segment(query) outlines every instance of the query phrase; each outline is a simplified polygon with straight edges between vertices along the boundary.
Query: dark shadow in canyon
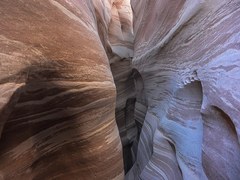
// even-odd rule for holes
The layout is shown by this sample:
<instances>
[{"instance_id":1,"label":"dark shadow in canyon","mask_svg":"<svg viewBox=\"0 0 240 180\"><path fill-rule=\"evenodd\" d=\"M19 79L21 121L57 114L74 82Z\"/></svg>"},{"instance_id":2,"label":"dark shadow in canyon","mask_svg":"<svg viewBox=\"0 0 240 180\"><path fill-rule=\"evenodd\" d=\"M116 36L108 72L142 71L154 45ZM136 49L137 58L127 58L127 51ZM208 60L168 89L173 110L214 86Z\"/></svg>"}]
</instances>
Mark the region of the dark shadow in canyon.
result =
<instances>
[{"instance_id":1,"label":"dark shadow in canyon","mask_svg":"<svg viewBox=\"0 0 240 180\"><path fill-rule=\"evenodd\" d=\"M143 88L143 82L142 78L140 74L136 69L132 69L131 64L131 59L124 58L117 61L111 63L111 69L114 79L115 84L117 89L117 93L116 120L118 126L123 147L124 169L126 174L130 170L134 163L136 159L137 153L138 141L145 116L146 112L146 108L144 102L145 102Z\"/></svg>"},{"instance_id":2,"label":"dark shadow in canyon","mask_svg":"<svg viewBox=\"0 0 240 180\"><path fill-rule=\"evenodd\" d=\"M144 90L144 86L143 79L141 75L136 68L132 70L132 75L134 79L134 82L136 94L136 101L134 113L134 117L136 125L138 129L138 139L139 139L141 131L145 118L147 111L147 105Z\"/></svg>"},{"instance_id":3,"label":"dark shadow in canyon","mask_svg":"<svg viewBox=\"0 0 240 180\"><path fill-rule=\"evenodd\" d=\"M136 142L137 142L138 130L136 126L135 119L135 112L136 96L134 83L134 79L132 75L131 59L124 58L118 60L111 63L111 69L116 87L117 91L116 106L115 115L122 143L123 148L123 152L124 168L126 174L132 166L135 160L135 156L137 147Z\"/></svg>"}]
</instances>

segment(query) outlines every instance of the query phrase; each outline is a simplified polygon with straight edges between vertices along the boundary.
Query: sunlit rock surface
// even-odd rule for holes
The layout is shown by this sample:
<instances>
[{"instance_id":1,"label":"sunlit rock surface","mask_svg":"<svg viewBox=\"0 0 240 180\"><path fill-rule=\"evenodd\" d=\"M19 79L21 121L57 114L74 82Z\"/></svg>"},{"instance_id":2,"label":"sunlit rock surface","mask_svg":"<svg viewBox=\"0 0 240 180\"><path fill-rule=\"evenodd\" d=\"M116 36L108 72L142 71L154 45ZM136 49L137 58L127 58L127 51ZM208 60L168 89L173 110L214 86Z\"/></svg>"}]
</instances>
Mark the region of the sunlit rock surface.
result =
<instances>
[{"instance_id":1,"label":"sunlit rock surface","mask_svg":"<svg viewBox=\"0 0 240 180\"><path fill-rule=\"evenodd\" d=\"M142 112L141 117L145 117L139 142L136 161L133 167L128 173L126 178L130 180L134 179L155 180L163 179L176 180L183 179L187 180L191 179L226 179L237 180L240 176L240 133L240 49L240 2L236 0L227 0L223 1L215 0L174 1L160 0L132 0L134 29L135 38L134 47L133 68L137 70L138 78L137 90L141 95L137 97L136 102L140 102L141 106L136 106L135 112Z\"/></svg>"},{"instance_id":2,"label":"sunlit rock surface","mask_svg":"<svg viewBox=\"0 0 240 180\"><path fill-rule=\"evenodd\" d=\"M133 53L133 38L131 10L129 1L87 0L34 0L13 1L3 0L0 3L0 106L1 110L0 119L0 179L116 179L123 179L124 175L122 149L119 133L115 120L116 88L109 64L109 59L112 64L124 58L131 58ZM130 60L123 65L126 72L119 70L117 76L131 73ZM129 94L135 94L133 89ZM130 88L135 87L132 82Z\"/></svg>"}]
</instances>

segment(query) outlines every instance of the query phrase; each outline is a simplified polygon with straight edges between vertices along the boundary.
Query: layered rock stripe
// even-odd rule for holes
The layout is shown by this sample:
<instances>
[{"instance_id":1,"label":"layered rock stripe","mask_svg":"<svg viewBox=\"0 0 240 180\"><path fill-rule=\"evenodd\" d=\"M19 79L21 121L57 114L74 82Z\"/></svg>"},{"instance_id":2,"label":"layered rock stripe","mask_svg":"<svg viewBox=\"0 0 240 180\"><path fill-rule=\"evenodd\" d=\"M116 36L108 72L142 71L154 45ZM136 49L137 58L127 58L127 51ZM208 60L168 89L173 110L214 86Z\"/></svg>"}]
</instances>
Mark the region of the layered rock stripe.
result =
<instances>
[{"instance_id":1,"label":"layered rock stripe","mask_svg":"<svg viewBox=\"0 0 240 180\"><path fill-rule=\"evenodd\" d=\"M142 179L147 180L172 179L225 179L238 180L240 176L240 123L239 64L240 46L240 0L181 0L177 1L157 0L130 0L115 0L60 0L36 1L24 0L15 2L4 0L0 2L0 173L0 179L124 179L123 158L126 174L125 179Z\"/></svg>"},{"instance_id":2,"label":"layered rock stripe","mask_svg":"<svg viewBox=\"0 0 240 180\"><path fill-rule=\"evenodd\" d=\"M19 1L12 1L2 0L0 5L0 100L1 113L0 118L0 179L119 179L123 179L124 173L123 167L122 148L118 129L115 121L116 89L108 60L118 55L114 51L118 52L125 37L130 37L132 33L131 24L128 17L130 5L128 1L102 1L74 0L66 1L62 0L34 1L29 0ZM132 53L131 39L126 47L127 57ZM124 36L114 30L119 28ZM115 47L111 47L110 40ZM117 22L111 20L115 18ZM121 54L124 58L126 54ZM116 15L119 11L120 16Z\"/></svg>"},{"instance_id":3,"label":"layered rock stripe","mask_svg":"<svg viewBox=\"0 0 240 180\"><path fill-rule=\"evenodd\" d=\"M137 112L142 112L147 108L138 147L137 158L133 168L128 172L126 179L145 179L149 180L170 179L186 179L226 179L237 180L240 176L240 148L239 143L240 91L240 58L240 24L240 2L236 0L218 1L220 0L203 1L199 0L189 1L146 0L144 1L132 0L134 31L135 36L134 43L134 49L133 66L140 74L142 81L141 91L144 96L139 99L144 106L137 106ZM145 103L142 99L146 99Z\"/></svg>"}]
</instances>

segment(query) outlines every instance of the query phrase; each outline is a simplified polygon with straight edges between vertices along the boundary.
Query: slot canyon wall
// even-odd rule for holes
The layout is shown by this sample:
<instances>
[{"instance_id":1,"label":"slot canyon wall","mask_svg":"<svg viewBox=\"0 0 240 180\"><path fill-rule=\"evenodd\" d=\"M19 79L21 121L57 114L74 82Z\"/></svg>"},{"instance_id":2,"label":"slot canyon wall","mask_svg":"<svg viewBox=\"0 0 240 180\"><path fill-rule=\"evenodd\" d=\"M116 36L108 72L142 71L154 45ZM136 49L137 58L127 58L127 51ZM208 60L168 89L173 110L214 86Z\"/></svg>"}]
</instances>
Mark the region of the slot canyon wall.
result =
<instances>
[{"instance_id":1,"label":"slot canyon wall","mask_svg":"<svg viewBox=\"0 0 240 180\"><path fill-rule=\"evenodd\" d=\"M227 179L236 180L240 178L240 119L240 10L240 0L204 0L181 0L177 1L159 0L132 0L134 31L134 56L132 61L133 67L138 73L137 88L140 96L136 101L142 105L135 106L137 112L146 112L139 142L136 161L133 167L127 174L127 179L167 179L176 180L183 179L187 180L204 179Z\"/></svg>"},{"instance_id":2,"label":"slot canyon wall","mask_svg":"<svg viewBox=\"0 0 240 180\"><path fill-rule=\"evenodd\" d=\"M238 180L240 176L240 120L240 0L180 0L176 1L162 0L113 0L19 0L15 1L1 0L0 7L0 179L106 179L149 180L170 179L168 180L223 179Z\"/></svg>"},{"instance_id":3,"label":"slot canyon wall","mask_svg":"<svg viewBox=\"0 0 240 180\"><path fill-rule=\"evenodd\" d=\"M132 20L130 2L125 0L49 0L45 1L39 0L28 0L18 1L1 0L0 5L0 113L0 179L86 179L124 179L122 147L115 118L116 88L111 71L110 62L113 69L119 94L117 109L118 121L125 116L124 109L126 98L134 95L134 86L133 79L127 77L131 74L130 62L133 52L133 41ZM128 79L130 84L127 90L121 84L121 77ZM126 124L122 122L120 130L125 138L128 132L124 130ZM117 61L122 69L115 69Z\"/></svg>"}]
</instances>

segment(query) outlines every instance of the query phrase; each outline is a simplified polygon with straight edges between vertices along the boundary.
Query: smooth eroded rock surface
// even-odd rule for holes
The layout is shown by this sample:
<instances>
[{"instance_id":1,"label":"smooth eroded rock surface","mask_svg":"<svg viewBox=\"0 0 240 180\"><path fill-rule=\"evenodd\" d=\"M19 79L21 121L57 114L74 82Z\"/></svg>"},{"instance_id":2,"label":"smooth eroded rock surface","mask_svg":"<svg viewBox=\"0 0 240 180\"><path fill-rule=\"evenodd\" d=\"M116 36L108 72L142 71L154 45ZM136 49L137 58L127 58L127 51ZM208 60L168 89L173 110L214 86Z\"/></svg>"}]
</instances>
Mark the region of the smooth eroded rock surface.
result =
<instances>
[{"instance_id":1,"label":"smooth eroded rock surface","mask_svg":"<svg viewBox=\"0 0 240 180\"><path fill-rule=\"evenodd\" d=\"M25 180L38 179L90 179L165 180L204 180L238 180L240 176L240 30L240 0L130 0L78 0L0 0L0 179L21 179Z\"/></svg>"},{"instance_id":2,"label":"smooth eroded rock surface","mask_svg":"<svg viewBox=\"0 0 240 180\"><path fill-rule=\"evenodd\" d=\"M116 89L109 63L109 59L117 60L123 58L128 58L132 56L132 21L129 1L112 1L104 0L98 1L80 0L50 0L44 1L40 0L34 1L30 0L14 1L2 0L0 4L0 104L1 111L0 118L0 179L123 179L124 173L123 167L122 148L118 130L115 120Z\"/></svg>"},{"instance_id":3,"label":"smooth eroded rock surface","mask_svg":"<svg viewBox=\"0 0 240 180\"><path fill-rule=\"evenodd\" d=\"M136 162L127 175L127 180L138 179L150 180L169 179L173 180L186 179L226 179L237 180L240 176L240 139L240 86L239 82L240 76L240 2L236 0L228 1L211 0L178 1L156 0L132 0L134 29L135 38L134 45L133 67L138 72L141 82L137 88L142 95L135 100L141 102L142 106L137 106L136 112L145 112L145 117L139 142Z\"/></svg>"}]
</instances>

